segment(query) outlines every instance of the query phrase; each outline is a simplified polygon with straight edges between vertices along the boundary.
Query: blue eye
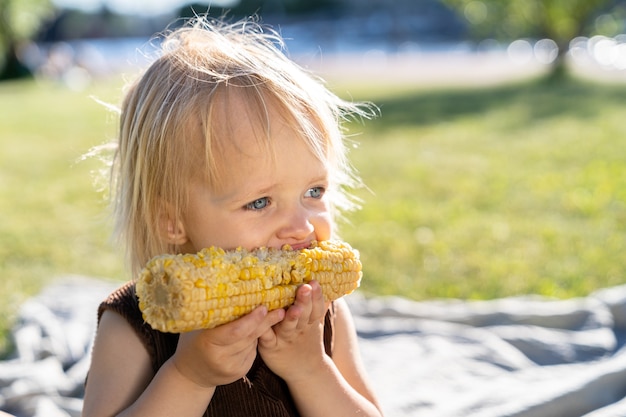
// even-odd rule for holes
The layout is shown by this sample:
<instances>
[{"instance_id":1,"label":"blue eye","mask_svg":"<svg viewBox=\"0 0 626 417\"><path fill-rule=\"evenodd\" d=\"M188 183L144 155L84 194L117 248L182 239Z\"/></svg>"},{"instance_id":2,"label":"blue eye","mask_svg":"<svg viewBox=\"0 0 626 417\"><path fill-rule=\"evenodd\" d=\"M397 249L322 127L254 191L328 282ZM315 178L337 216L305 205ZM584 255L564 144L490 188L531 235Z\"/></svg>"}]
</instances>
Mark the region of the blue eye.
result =
<instances>
[{"instance_id":1,"label":"blue eye","mask_svg":"<svg viewBox=\"0 0 626 417\"><path fill-rule=\"evenodd\" d=\"M250 210L261 210L265 208L269 205L270 202L268 197L264 197L259 199L252 201L254 202L248 203L245 207L245 209Z\"/></svg>"},{"instance_id":2,"label":"blue eye","mask_svg":"<svg viewBox=\"0 0 626 417\"><path fill-rule=\"evenodd\" d=\"M323 196L325 192L325 188L323 187L314 187L307 190L307 191L305 195L312 198L319 199Z\"/></svg>"}]
</instances>

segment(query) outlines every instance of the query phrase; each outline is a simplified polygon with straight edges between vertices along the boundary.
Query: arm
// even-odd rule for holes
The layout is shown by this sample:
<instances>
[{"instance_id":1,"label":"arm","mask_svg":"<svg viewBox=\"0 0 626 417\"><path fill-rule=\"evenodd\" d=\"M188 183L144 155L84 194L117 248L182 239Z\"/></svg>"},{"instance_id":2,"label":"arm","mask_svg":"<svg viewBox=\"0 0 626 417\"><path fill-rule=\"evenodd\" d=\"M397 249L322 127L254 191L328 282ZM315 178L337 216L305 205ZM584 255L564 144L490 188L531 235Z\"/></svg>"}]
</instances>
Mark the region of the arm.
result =
<instances>
[{"instance_id":1,"label":"arm","mask_svg":"<svg viewBox=\"0 0 626 417\"><path fill-rule=\"evenodd\" d=\"M344 299L340 299L335 302L336 313L335 328L335 342L333 355L332 359L341 373L352 387L374 405L380 411L381 407L371 386L362 362L357 339L356 331L351 313Z\"/></svg>"},{"instance_id":2,"label":"arm","mask_svg":"<svg viewBox=\"0 0 626 417\"><path fill-rule=\"evenodd\" d=\"M189 409L180 411L180 415L201 415L211 398L213 392L209 389L195 401L176 401L175 395L196 396L192 384L179 392L176 388L184 388L184 380L168 360L155 377L153 373L149 355L139 338L123 317L111 311L105 311L100 321L93 349L91 366L85 390L83 417L131 415L131 410L126 410L141 397L146 406L158 407L170 403L177 403ZM149 401L153 396L162 395L159 400ZM145 411L157 417L159 412Z\"/></svg>"},{"instance_id":3,"label":"arm","mask_svg":"<svg viewBox=\"0 0 626 417\"><path fill-rule=\"evenodd\" d=\"M319 285L312 282L311 286L303 285L298 291L295 304L287 310L287 314L284 321L262 336L259 342L259 351L270 368L287 382L291 393L302 416L311 417L348 416L352 415L381 417L382 413L372 390L368 385L358 351L356 335L349 311L343 300L336 301L335 346L332 359L325 354L322 335L323 331L323 319L326 309Z\"/></svg>"},{"instance_id":4,"label":"arm","mask_svg":"<svg viewBox=\"0 0 626 417\"><path fill-rule=\"evenodd\" d=\"M83 417L118 416L199 416L203 414L212 398L216 386L232 382L246 374L253 362L256 354L256 341L260 334L282 319L282 310L270 313L263 308L258 308L248 315L231 323L214 329L181 334L176 352L154 375L147 351L127 321L116 313L106 311L101 318L93 349L91 366L85 392Z\"/></svg>"}]
</instances>

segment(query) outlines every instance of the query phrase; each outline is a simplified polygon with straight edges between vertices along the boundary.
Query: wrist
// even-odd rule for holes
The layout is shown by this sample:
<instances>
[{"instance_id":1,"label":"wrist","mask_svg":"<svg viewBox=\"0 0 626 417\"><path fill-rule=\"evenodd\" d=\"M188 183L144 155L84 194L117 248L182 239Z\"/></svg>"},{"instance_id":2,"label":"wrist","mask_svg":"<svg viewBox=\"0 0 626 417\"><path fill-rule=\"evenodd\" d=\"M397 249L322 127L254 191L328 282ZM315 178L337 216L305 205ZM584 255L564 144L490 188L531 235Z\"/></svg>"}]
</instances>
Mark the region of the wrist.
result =
<instances>
[{"instance_id":1,"label":"wrist","mask_svg":"<svg viewBox=\"0 0 626 417\"><path fill-rule=\"evenodd\" d=\"M133 406L136 415L202 415L213 398L215 387L202 386L190 379L176 367L174 362L170 357L161 367L141 396L142 401L137 400Z\"/></svg>"},{"instance_id":2,"label":"wrist","mask_svg":"<svg viewBox=\"0 0 626 417\"><path fill-rule=\"evenodd\" d=\"M331 358L325 354L319 360L306 362L306 366L297 366L298 372L291 371L283 378L290 387L294 388L300 385L308 386L317 381L322 381L330 375L334 374L335 365Z\"/></svg>"},{"instance_id":3,"label":"wrist","mask_svg":"<svg viewBox=\"0 0 626 417\"><path fill-rule=\"evenodd\" d=\"M201 394L208 394L212 396L217 385L203 381L200 377L195 375L195 372L186 372L185 367L176 361L174 357L172 357L165 362L161 369L167 372L170 377L177 380L182 386L184 386L191 391L197 392Z\"/></svg>"}]
</instances>

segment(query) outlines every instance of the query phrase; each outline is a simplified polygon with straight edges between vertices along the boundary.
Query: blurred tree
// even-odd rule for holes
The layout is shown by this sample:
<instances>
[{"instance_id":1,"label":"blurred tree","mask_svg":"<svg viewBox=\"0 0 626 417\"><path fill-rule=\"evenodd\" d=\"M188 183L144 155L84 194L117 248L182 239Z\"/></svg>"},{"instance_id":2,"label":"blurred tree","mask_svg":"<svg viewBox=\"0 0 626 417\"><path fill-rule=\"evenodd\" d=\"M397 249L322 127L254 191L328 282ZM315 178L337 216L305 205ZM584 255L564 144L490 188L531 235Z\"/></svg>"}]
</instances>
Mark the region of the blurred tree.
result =
<instances>
[{"instance_id":1,"label":"blurred tree","mask_svg":"<svg viewBox=\"0 0 626 417\"><path fill-rule=\"evenodd\" d=\"M600 34L612 37L625 29L618 19L625 17L626 1L622 0L442 0L444 4L456 10L465 17L475 37L479 39L493 38L499 40L509 41L522 38L549 39L555 42L558 48L558 53L553 63L552 76L558 78L565 73L564 57L569 48L569 42L577 36Z\"/></svg>"},{"instance_id":2,"label":"blurred tree","mask_svg":"<svg viewBox=\"0 0 626 417\"><path fill-rule=\"evenodd\" d=\"M54 9L50 0L0 0L0 80L22 77L28 75L28 71L20 62L18 55L19 46L24 42L30 40L37 32L44 21L53 15Z\"/></svg>"}]
</instances>

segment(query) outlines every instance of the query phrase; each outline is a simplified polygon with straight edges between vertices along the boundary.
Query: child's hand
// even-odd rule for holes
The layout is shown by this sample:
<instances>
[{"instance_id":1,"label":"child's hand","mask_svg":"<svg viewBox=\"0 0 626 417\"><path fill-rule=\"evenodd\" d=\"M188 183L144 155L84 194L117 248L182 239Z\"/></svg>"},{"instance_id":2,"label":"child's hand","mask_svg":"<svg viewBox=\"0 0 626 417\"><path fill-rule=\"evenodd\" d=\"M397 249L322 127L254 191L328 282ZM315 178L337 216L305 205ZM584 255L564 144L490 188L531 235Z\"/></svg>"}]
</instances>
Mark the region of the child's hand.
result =
<instances>
[{"instance_id":1,"label":"child's hand","mask_svg":"<svg viewBox=\"0 0 626 417\"><path fill-rule=\"evenodd\" d=\"M256 356L258 338L264 333L271 330L271 327L282 320L285 314L284 310L280 309L268 313L266 307L258 307L246 316L227 324L211 329L195 331L181 334L178 343L176 351L172 359L179 372L187 378L202 387L213 387L231 383L245 376L251 367Z\"/></svg>"},{"instance_id":2,"label":"child's hand","mask_svg":"<svg viewBox=\"0 0 626 417\"><path fill-rule=\"evenodd\" d=\"M270 369L287 381L292 378L306 377L317 369L325 354L323 342L324 318L328 306L324 301L321 288L318 282L312 281L308 284L303 285L297 289L295 303L287 309L285 317L282 321L262 334L259 340L259 352Z\"/></svg>"}]
</instances>

